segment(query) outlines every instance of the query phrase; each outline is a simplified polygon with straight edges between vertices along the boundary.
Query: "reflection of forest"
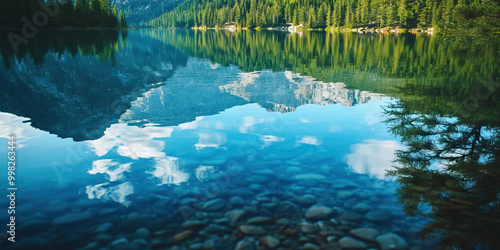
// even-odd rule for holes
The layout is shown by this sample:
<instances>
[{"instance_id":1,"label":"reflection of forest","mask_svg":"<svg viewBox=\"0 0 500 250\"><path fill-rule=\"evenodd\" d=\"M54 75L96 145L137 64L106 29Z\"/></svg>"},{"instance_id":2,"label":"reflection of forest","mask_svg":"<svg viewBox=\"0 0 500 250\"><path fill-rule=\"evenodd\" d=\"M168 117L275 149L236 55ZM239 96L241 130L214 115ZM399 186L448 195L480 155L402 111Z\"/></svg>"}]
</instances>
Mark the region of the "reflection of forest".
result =
<instances>
[{"instance_id":1,"label":"reflection of forest","mask_svg":"<svg viewBox=\"0 0 500 250\"><path fill-rule=\"evenodd\" d=\"M100 138L107 127L117 122L119 118L131 105L130 103L149 90L158 87L170 78L178 68L186 65L187 57L173 48L153 39L145 39L124 31L107 30L103 31L48 31L40 32L28 45L26 50L14 55L9 47L0 46L5 64L0 73L0 100L0 111L30 118L31 126L50 132L64 138L71 138L76 141L89 140Z\"/></svg>"},{"instance_id":2,"label":"reflection of forest","mask_svg":"<svg viewBox=\"0 0 500 250\"><path fill-rule=\"evenodd\" d=\"M240 31L234 32L151 29L142 31L145 35L153 37L175 47L187 55L209 59L224 66L231 64L237 65L244 71L248 72L269 69L276 71L288 70L302 75L311 76L326 82L343 82L350 88L385 94L397 94L392 86L401 86L407 83L418 83L446 85L445 91L454 89L458 85L464 86L469 84L464 78L474 81L475 73L487 78L498 70L497 51L494 38L490 44L483 44L479 47L464 48L461 40L448 37L419 35L397 35L308 32L300 34L294 33L257 31Z\"/></svg>"},{"instance_id":3,"label":"reflection of forest","mask_svg":"<svg viewBox=\"0 0 500 250\"><path fill-rule=\"evenodd\" d=\"M143 30L145 34L175 47L186 54L202 58L206 58L223 65L235 64L247 72L269 69L276 71L287 70L316 78L326 82L344 82L347 87L391 95L400 99L386 108L387 122L393 134L397 135L406 144L406 148L398 152L396 166L390 173L396 177L401 186L398 191L399 199L408 214L414 216L424 216L432 219L420 233L425 237L439 236L441 247L447 249L458 246L462 249L486 248L498 249L500 240L497 236L500 219L500 168L496 156L500 154L500 120L498 51L493 43L475 43L476 47L463 45L464 39L453 37L415 35L362 35L350 33L335 34L315 33L291 34L276 32L265 32L243 31L239 32L172 30Z\"/></svg>"},{"instance_id":4,"label":"reflection of forest","mask_svg":"<svg viewBox=\"0 0 500 250\"><path fill-rule=\"evenodd\" d=\"M109 30L95 30L91 31L87 30L81 31L49 31L41 32L26 44L19 46L19 52L15 53L14 49L10 44L8 39L0 39L0 51L5 67L9 68L14 58L20 60L28 56L38 65L42 64L46 55L50 52L61 54L68 53L75 57L78 52L84 56L96 56L100 62L110 62L113 66L115 63L115 53L120 47L120 39L123 47L126 40L127 31ZM6 37L6 33L2 36Z\"/></svg>"},{"instance_id":5,"label":"reflection of forest","mask_svg":"<svg viewBox=\"0 0 500 250\"><path fill-rule=\"evenodd\" d=\"M443 93L447 93L446 86L435 86L432 92L428 89L411 87L401 88L402 95L410 92L412 95L386 107L386 121L392 133L400 137L406 146L403 150L398 151L394 169L388 173L395 176L400 184L397 194L400 202L408 215L428 217L431 221L420 231L423 237L440 237L439 247L445 249L499 249L498 225L500 225L500 165L497 158L500 154L500 130L498 94L498 84L485 80L464 88L459 86L451 91L455 100L476 100L470 106L466 101L457 104L456 108L447 110L440 104L450 102Z\"/></svg>"}]
</instances>

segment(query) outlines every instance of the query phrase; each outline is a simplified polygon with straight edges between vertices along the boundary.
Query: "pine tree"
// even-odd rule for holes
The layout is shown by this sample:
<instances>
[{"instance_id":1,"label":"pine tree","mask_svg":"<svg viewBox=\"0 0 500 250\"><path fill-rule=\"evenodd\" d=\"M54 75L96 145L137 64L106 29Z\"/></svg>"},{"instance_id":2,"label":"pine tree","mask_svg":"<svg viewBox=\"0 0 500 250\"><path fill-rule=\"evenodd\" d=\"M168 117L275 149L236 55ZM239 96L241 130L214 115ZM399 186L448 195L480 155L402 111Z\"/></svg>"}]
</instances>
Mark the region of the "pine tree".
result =
<instances>
[{"instance_id":1,"label":"pine tree","mask_svg":"<svg viewBox=\"0 0 500 250\"><path fill-rule=\"evenodd\" d=\"M118 15L116 5L113 5L112 12L112 27L116 27L118 24Z\"/></svg>"},{"instance_id":2,"label":"pine tree","mask_svg":"<svg viewBox=\"0 0 500 250\"><path fill-rule=\"evenodd\" d=\"M405 0L400 0L399 4L398 13L399 21L401 25L406 26L408 22L409 14L407 8L407 1Z\"/></svg>"},{"instance_id":3,"label":"pine tree","mask_svg":"<svg viewBox=\"0 0 500 250\"><path fill-rule=\"evenodd\" d=\"M325 24L325 11L323 5L321 5L318 11L316 23L317 22L316 26L317 25L319 27L323 27Z\"/></svg>"},{"instance_id":4,"label":"pine tree","mask_svg":"<svg viewBox=\"0 0 500 250\"><path fill-rule=\"evenodd\" d=\"M100 24L101 22L102 24L101 6L99 2L99 0L91 0L90 3L90 11L91 17L89 21L90 25L95 26Z\"/></svg>"},{"instance_id":5,"label":"pine tree","mask_svg":"<svg viewBox=\"0 0 500 250\"><path fill-rule=\"evenodd\" d=\"M122 8L119 13L119 18L120 26L125 28L126 26L127 28L127 23L124 10Z\"/></svg>"},{"instance_id":6,"label":"pine tree","mask_svg":"<svg viewBox=\"0 0 500 250\"><path fill-rule=\"evenodd\" d=\"M333 12L332 23L333 26L336 27L340 27L341 25L341 20L342 12L341 1L336 1L335 4Z\"/></svg>"},{"instance_id":7,"label":"pine tree","mask_svg":"<svg viewBox=\"0 0 500 250\"><path fill-rule=\"evenodd\" d=\"M233 8L233 12L235 24L239 26L240 26L242 22L241 17L241 11L238 3L236 3Z\"/></svg>"},{"instance_id":8,"label":"pine tree","mask_svg":"<svg viewBox=\"0 0 500 250\"><path fill-rule=\"evenodd\" d=\"M353 27L354 27L354 25L352 21L354 16L353 15L351 4L348 1L346 9L345 22L345 26L350 28Z\"/></svg>"},{"instance_id":9,"label":"pine tree","mask_svg":"<svg viewBox=\"0 0 500 250\"><path fill-rule=\"evenodd\" d=\"M359 16L359 24L362 25L367 23L368 22L369 10L369 0L359 0L359 6L357 12L358 10Z\"/></svg>"},{"instance_id":10,"label":"pine tree","mask_svg":"<svg viewBox=\"0 0 500 250\"><path fill-rule=\"evenodd\" d=\"M327 15L326 24L327 28L331 28L329 27L332 25L331 21L332 23L331 16L331 10L329 6L328 8Z\"/></svg>"},{"instance_id":11,"label":"pine tree","mask_svg":"<svg viewBox=\"0 0 500 250\"><path fill-rule=\"evenodd\" d=\"M453 14L454 0L445 0L445 4L442 17L443 17L443 22L445 26L449 27L452 25L453 21Z\"/></svg>"},{"instance_id":12,"label":"pine tree","mask_svg":"<svg viewBox=\"0 0 500 250\"><path fill-rule=\"evenodd\" d=\"M60 26L73 26L75 21L74 14L75 7L72 1L65 1L60 7L60 11L58 21L60 22L59 25Z\"/></svg>"},{"instance_id":13,"label":"pine tree","mask_svg":"<svg viewBox=\"0 0 500 250\"><path fill-rule=\"evenodd\" d=\"M297 11L295 8L293 12L292 24L295 26L299 25L298 24L297 15Z\"/></svg>"},{"instance_id":14,"label":"pine tree","mask_svg":"<svg viewBox=\"0 0 500 250\"><path fill-rule=\"evenodd\" d=\"M89 24L88 21L88 15L90 14L90 10L89 1L87 0L76 0L75 3L75 13L77 21L77 22L79 25L80 26L86 26Z\"/></svg>"}]
</instances>

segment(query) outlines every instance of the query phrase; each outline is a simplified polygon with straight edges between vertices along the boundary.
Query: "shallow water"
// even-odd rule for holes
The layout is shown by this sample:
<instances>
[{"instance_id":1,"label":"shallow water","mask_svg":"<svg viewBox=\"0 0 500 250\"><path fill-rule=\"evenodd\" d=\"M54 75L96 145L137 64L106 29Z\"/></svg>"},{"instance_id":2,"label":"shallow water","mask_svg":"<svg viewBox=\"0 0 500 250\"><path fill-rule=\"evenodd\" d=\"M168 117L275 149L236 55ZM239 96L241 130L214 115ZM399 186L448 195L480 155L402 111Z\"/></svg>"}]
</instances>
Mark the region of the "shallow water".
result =
<instances>
[{"instance_id":1,"label":"shallow water","mask_svg":"<svg viewBox=\"0 0 500 250\"><path fill-rule=\"evenodd\" d=\"M2 244L13 249L150 249L316 249L364 248L433 249L440 240L434 236L424 240L416 234L435 217L411 217L401 204L405 198L399 190L407 184L400 180L404 175L387 176L385 172L393 167L398 157L395 152L408 149L406 136L393 131L389 119L394 106L410 98L395 89L434 81L446 84L470 80L459 77L456 69L462 70L475 59L456 58L467 62L457 64L452 60L436 63L450 52L433 38L408 36L380 36L349 34L326 35L321 33L287 35L279 32L230 33L159 30L134 30L123 33L87 33L101 40L77 40L54 45L41 34L37 41L41 48L26 50L29 55L16 60L2 52L5 63L0 75L5 90L0 108L0 153L3 166L7 166L9 135L16 136L16 243L9 242L3 229ZM496 70L489 56L482 56L484 75ZM496 128L491 121L485 136L496 138ZM3 187L7 188L7 167L0 174ZM415 106L432 109L435 104L424 98L425 105ZM411 188L418 194L419 187L433 184L425 181ZM9 223L9 214L2 212L0 221ZM454 120L454 115L439 113L439 117ZM0 207L10 207L5 197L0 200ZM448 103L460 97L450 95ZM61 32L60 37L75 37Z\"/></svg>"}]
</instances>

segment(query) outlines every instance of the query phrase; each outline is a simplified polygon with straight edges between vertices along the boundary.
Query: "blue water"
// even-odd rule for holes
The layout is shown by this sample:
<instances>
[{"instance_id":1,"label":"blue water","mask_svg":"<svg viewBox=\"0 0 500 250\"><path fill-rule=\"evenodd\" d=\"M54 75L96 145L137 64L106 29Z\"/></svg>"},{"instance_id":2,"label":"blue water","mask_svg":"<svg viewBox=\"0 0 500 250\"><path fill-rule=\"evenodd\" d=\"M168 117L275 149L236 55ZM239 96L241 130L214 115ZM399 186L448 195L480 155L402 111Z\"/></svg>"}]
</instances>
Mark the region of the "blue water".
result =
<instances>
[{"instance_id":1,"label":"blue water","mask_svg":"<svg viewBox=\"0 0 500 250\"><path fill-rule=\"evenodd\" d=\"M93 114L75 116L74 120L45 121L7 112L0 112L0 146L1 166L6 166L8 136L13 134L17 137L16 200L16 243L1 241L14 249L233 249L243 241L258 245L261 236L271 236L279 240L279 249L296 249L315 246L324 249L338 249L340 239L353 236L350 230L369 227L377 229L380 235L393 233L403 238L409 248L428 249L431 245L415 236L425 220L411 218L405 215L394 194L397 185L384 172L392 167L396 150L404 148L399 139L389 133L383 114L383 108L397 99L380 94L347 89L342 83L325 83L290 72L261 71L246 73L234 65L224 67L204 59L189 57L179 66L164 66L148 71L159 77L172 71L166 80L154 81L137 96L130 95L130 105L103 127L102 133L89 133L81 139L79 126ZM79 76L106 67L111 67L110 74L124 81L134 81L123 75L132 63L118 60L116 66L98 63L95 58L78 55L73 59L49 54L44 65L32 66L30 74L50 83L50 77L39 76L47 72L55 72L53 63L67 60L69 74ZM252 236L238 228L257 216L269 217L271 221L256 223L265 230ZM331 213L325 219L307 219L304 214L314 204L331 208ZM25 58L11 69L4 70L4 79L22 73L23 65L31 65ZM8 201L4 197L0 201L0 221L6 225ZM66 124L77 132L65 130L74 137L58 134L54 124ZM132 43L118 53L117 58L126 57L136 49ZM226 212L244 210L243 216L231 222ZM0 176L2 190L6 190L7 169L3 167ZM380 248L376 240L357 240L369 247ZM276 225L283 218L290 220L288 225ZM141 59L133 69L145 69ZM304 231L304 223L314 228L313 232ZM68 108L74 101L69 101L60 108ZM297 201L306 194L308 202ZM130 42L137 38L132 32L129 36ZM86 69L79 68L78 64L85 64Z\"/></svg>"}]
</instances>

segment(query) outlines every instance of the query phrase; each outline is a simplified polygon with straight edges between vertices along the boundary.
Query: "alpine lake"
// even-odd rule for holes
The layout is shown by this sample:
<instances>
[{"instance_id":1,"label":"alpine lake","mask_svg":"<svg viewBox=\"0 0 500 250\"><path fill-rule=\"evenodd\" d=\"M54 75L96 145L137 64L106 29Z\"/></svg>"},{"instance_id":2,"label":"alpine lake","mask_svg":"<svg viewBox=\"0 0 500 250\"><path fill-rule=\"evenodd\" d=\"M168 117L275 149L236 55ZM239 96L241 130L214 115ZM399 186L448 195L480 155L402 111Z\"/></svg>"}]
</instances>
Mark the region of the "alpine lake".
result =
<instances>
[{"instance_id":1,"label":"alpine lake","mask_svg":"<svg viewBox=\"0 0 500 250\"><path fill-rule=\"evenodd\" d=\"M500 93L498 49L464 48L462 41L437 34L369 34L316 32L242 31L167 29L140 29L136 30L42 31L16 51L2 38L0 76L0 249L242 249L500 249L500 165L496 158L500 153ZM15 162L14 174L8 172L9 162Z\"/></svg>"}]
</instances>

